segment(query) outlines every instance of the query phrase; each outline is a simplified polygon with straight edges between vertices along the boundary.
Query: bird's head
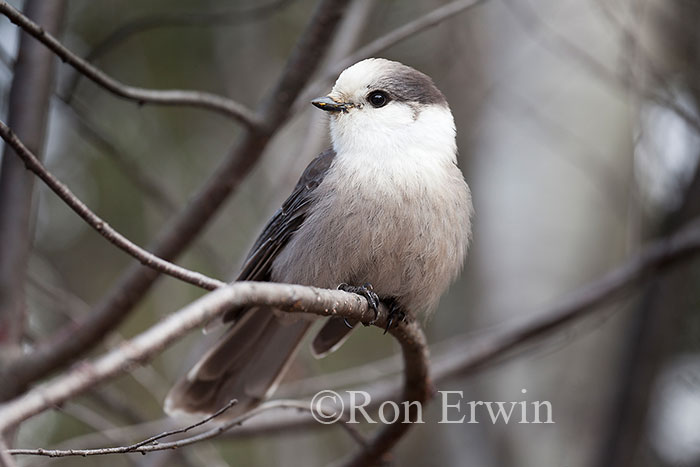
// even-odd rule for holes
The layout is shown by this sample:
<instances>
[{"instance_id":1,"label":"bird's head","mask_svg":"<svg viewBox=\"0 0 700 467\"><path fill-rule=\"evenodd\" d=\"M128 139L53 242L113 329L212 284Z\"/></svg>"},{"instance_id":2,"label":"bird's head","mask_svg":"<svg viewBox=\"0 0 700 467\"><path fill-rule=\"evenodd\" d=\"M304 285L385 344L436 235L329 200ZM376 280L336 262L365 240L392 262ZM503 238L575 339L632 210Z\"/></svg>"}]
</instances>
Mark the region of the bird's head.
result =
<instances>
[{"instance_id":1,"label":"bird's head","mask_svg":"<svg viewBox=\"0 0 700 467\"><path fill-rule=\"evenodd\" d=\"M312 100L312 104L330 114L331 137L336 151L367 152L396 151L411 145L427 146L430 150L436 145L442 150L448 146L454 151L455 130L454 122L445 97L437 88L430 77L412 68L397 62L379 58L371 58L356 63L342 72L329 95Z\"/></svg>"}]
</instances>

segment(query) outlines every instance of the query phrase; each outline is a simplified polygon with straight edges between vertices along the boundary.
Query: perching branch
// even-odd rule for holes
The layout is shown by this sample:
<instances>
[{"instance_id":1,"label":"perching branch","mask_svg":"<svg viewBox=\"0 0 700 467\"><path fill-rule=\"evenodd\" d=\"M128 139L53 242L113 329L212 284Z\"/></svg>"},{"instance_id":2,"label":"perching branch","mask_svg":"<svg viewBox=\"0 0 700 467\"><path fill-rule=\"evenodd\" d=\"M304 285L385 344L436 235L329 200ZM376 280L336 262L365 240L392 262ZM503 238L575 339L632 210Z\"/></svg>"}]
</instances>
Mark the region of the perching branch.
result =
<instances>
[{"instance_id":1,"label":"perching branch","mask_svg":"<svg viewBox=\"0 0 700 467\"><path fill-rule=\"evenodd\" d=\"M306 29L300 38L278 82L261 106L260 113L265 123L262 128L247 131L233 150L214 171L211 177L191 199L188 204L165 225L149 249L155 255L166 260L172 260L184 251L202 230L228 197L247 175L261 155L273 134L289 116L291 105L320 62L349 0L322 0L318 5ZM6 379L13 382L17 394L28 384L65 365L100 342L102 338L125 318L136 303L141 300L160 275L155 270L136 264L130 267L116 282L113 288L81 322L59 329L47 342L43 342L33 352L15 360L6 370Z\"/></svg>"},{"instance_id":2,"label":"perching branch","mask_svg":"<svg viewBox=\"0 0 700 467\"><path fill-rule=\"evenodd\" d=\"M214 291L183 309L91 364L84 364L57 378L0 407L0 430L22 421L130 368L133 364L153 357L188 331L214 318L230 307L260 305L279 307L288 311L312 313L323 316L341 316L367 323L373 316L364 299L344 292L281 284L241 282ZM700 221L696 221L668 237L655 241L620 267L572 293L558 304L509 329L463 345L459 350L452 349L433 360L434 379L437 384L449 378L469 374L505 356L516 347L559 329L592 312L645 278L687 261L700 252ZM428 401L430 387L427 380L427 351L421 331L415 321L402 324L391 332L402 344L405 377L403 399ZM388 426L348 463L352 465L363 465L388 451L403 434L410 424L399 423ZM314 423L309 415L294 418L276 417L259 425L252 423L241 427L245 434L292 428ZM372 391L374 404L389 399L396 387L393 381ZM387 310L382 307L376 325L381 327L386 324Z\"/></svg>"},{"instance_id":3,"label":"perching branch","mask_svg":"<svg viewBox=\"0 0 700 467\"><path fill-rule=\"evenodd\" d=\"M0 0L0 13L4 14L8 19L41 42L62 60L72 66L89 79L116 95L136 102L140 104L149 103L172 106L177 105L189 106L213 110L230 117L250 128L256 128L259 123L257 116L250 110L241 104L225 97L201 91L175 90L154 90L135 87L126 85L111 77L85 60L81 58L61 44L57 39L3 0Z\"/></svg>"},{"instance_id":4,"label":"perching branch","mask_svg":"<svg viewBox=\"0 0 700 467\"><path fill-rule=\"evenodd\" d=\"M7 403L0 406L0 431L10 428L32 416L63 402L105 381L129 370L136 364L145 362L158 355L188 332L216 318L231 308L265 305L291 312L311 313L321 316L339 316L384 328L387 324L388 310L381 306L376 321L373 310L369 310L365 299L342 291L273 283L239 282L216 290L201 298L94 361L82 363L69 371ZM427 347L424 334L416 321L407 320L389 331L402 345L404 364L404 381L403 400L416 401L423 405L429 398L428 363ZM395 423L382 428L376 437L368 442L363 449L350 459L347 465L366 465L389 451L410 427L411 423ZM413 404L408 407L409 413L399 419L415 419L418 408ZM219 427L213 437L222 432Z\"/></svg>"},{"instance_id":5,"label":"perching branch","mask_svg":"<svg viewBox=\"0 0 700 467\"><path fill-rule=\"evenodd\" d=\"M0 135L22 160L28 170L33 172L77 214L82 218L101 235L113 244L145 265L168 275L205 289L212 290L226 284L224 282L210 278L200 273L191 271L164 260L140 247L129 240L94 213L61 182L47 170L34 154L27 148L4 122L0 121Z\"/></svg>"}]
</instances>

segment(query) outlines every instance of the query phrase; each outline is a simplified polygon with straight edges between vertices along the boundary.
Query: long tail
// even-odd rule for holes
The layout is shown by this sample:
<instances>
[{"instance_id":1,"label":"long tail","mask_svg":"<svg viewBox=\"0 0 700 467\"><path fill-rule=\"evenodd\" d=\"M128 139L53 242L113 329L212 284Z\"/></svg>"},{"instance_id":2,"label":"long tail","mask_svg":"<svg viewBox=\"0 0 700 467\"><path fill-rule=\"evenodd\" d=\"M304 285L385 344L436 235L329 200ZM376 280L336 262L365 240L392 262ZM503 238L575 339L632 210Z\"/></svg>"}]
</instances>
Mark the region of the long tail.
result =
<instances>
[{"instance_id":1,"label":"long tail","mask_svg":"<svg viewBox=\"0 0 700 467\"><path fill-rule=\"evenodd\" d=\"M187 375L172 388L165 401L165 411L169 414L184 413L199 414L211 414L228 404L231 399L237 399L238 403L224 413L221 418L233 418L249 410L266 398L275 388L287 368L311 322L306 320L300 320L290 323L278 319L272 309L256 309L249 311L224 334L221 339L192 369Z\"/></svg>"}]
</instances>

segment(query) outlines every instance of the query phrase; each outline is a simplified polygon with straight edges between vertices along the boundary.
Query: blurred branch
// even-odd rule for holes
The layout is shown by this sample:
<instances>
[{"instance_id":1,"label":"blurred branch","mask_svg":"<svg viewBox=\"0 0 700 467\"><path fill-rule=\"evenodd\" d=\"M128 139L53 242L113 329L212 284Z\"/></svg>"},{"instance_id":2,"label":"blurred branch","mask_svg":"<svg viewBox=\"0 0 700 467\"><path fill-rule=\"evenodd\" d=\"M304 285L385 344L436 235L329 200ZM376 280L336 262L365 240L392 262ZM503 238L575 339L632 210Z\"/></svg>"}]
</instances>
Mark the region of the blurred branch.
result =
<instances>
[{"instance_id":1,"label":"blurred branch","mask_svg":"<svg viewBox=\"0 0 700 467\"><path fill-rule=\"evenodd\" d=\"M91 363L85 362L44 384L7 403L0 406L0 431L12 427L28 418L53 406L64 402L104 381L131 369L135 364L144 362L158 355L192 329L212 320L231 308L260 305L273 306L291 312L311 313L321 316L339 316L384 328L389 320L388 310L382 305L375 320L375 311L369 310L365 299L342 291L273 283L240 282L218 289L201 298ZM427 348L424 335L416 321L408 319L389 331L401 344L404 362L404 381L403 400L424 403L429 399ZM388 452L410 427L411 423L396 423L385 426L353 457L349 459L347 465L366 465ZM188 444L219 435L223 431L219 427L205 434L191 438ZM406 414L399 420L416 419L418 408L411 403ZM239 420L233 424L228 423L221 426L233 426L243 420ZM143 450L156 449L148 446L142 446ZM259 413L254 410L245 415Z\"/></svg>"},{"instance_id":2,"label":"blurred branch","mask_svg":"<svg viewBox=\"0 0 700 467\"><path fill-rule=\"evenodd\" d=\"M450 379L469 375L487 366L504 360L510 352L523 345L560 330L565 326L592 314L604 304L619 296L635 284L647 278L658 277L666 271L688 262L700 252L700 219L673 234L653 242L622 265L593 282L578 289L554 305L533 314L534 317L512 325L501 331L495 331L475 340L470 338L470 334L455 337L446 342L429 348L435 352L430 364L433 383L438 385ZM381 374L385 375L395 370L395 363L390 358L379 362L345 370L337 383L323 379L302 386L305 393L310 394L339 385L350 387L361 385L372 397L369 408L375 408L383 402L392 399L399 389L394 378L385 376L370 385L362 375L367 372L380 373L370 369L375 363L381 368ZM318 425L309 414L281 414L275 417L251 421L228 435L236 438L274 433ZM139 430L137 426L126 427L128 433ZM358 376L353 380L344 376L353 373ZM151 428L151 423L144 425L147 430ZM280 390L290 394L283 386Z\"/></svg>"},{"instance_id":3,"label":"blurred branch","mask_svg":"<svg viewBox=\"0 0 700 467\"><path fill-rule=\"evenodd\" d=\"M397 28L365 45L349 56L323 71L322 77L310 84L293 106L297 109L311 99L315 97L317 93L316 89L321 88L330 80L334 79L346 68L363 59L371 57L419 33L436 26L444 21L452 18L456 15L482 3L487 0L455 0L432 11L404 25Z\"/></svg>"},{"instance_id":4,"label":"blurred branch","mask_svg":"<svg viewBox=\"0 0 700 467\"><path fill-rule=\"evenodd\" d=\"M127 22L115 29L95 45L85 56L86 61L92 63L123 43L134 35L156 29L170 27L191 27L204 26L206 27L239 24L262 19L290 4L294 0L275 0L265 4L247 8L234 7L211 12L204 12L196 11L184 13L161 13L140 17ZM74 73L68 81L63 94L67 102L71 102L73 95L81 76L79 73Z\"/></svg>"},{"instance_id":5,"label":"blurred branch","mask_svg":"<svg viewBox=\"0 0 700 467\"><path fill-rule=\"evenodd\" d=\"M91 364L86 363L0 407L0 431L52 406L63 402L93 386L126 370L135 364L155 356L190 330L212 319L231 307L258 305L280 307L288 311L312 313L323 316L341 316L367 323L372 317L364 299L344 292L281 284L240 282L214 291L183 309ZM654 242L621 266L569 295L558 304L509 329L466 344L460 349L453 349L434 361L434 379L438 382L448 378L467 374L499 359L518 346L552 332L588 314L607 301L618 296L635 283L689 260L700 251L700 221L696 221L673 234ZM403 399L425 401L429 399L427 377L427 350L422 333L415 322L408 322L391 331L402 345L405 377ZM365 448L349 461L349 465L365 465L387 452L411 424L399 423L386 426ZM271 425L291 427L309 423L309 416L291 422L276 418ZM394 382L373 388L372 394L390 397ZM375 326L384 327L387 317L387 310L382 306Z\"/></svg>"},{"instance_id":6,"label":"blurred branch","mask_svg":"<svg viewBox=\"0 0 700 467\"><path fill-rule=\"evenodd\" d=\"M502 0L512 13L515 18L530 32L537 28L544 32L550 40L544 43L564 52L566 56L574 59L594 76L614 86L625 90L629 89L639 95L673 111L690 126L700 133L700 120L691 112L672 100L646 87L639 85L631 74L618 75L597 60L589 53L545 23L526 1L508 0ZM655 78L663 80L657 73ZM654 69L649 69L650 73L654 74Z\"/></svg>"},{"instance_id":7,"label":"blurred branch","mask_svg":"<svg viewBox=\"0 0 700 467\"><path fill-rule=\"evenodd\" d=\"M5 0L0 0L0 12L6 16L15 24L34 37L48 48L56 55L92 81L116 95L136 102L140 105L147 103L166 105L182 105L213 110L228 116L248 127L256 127L259 123L256 115L243 105L225 97L201 91L175 90L154 90L135 87L126 85L116 80L78 56L65 47L52 35L11 6Z\"/></svg>"},{"instance_id":8,"label":"blurred branch","mask_svg":"<svg viewBox=\"0 0 700 467\"><path fill-rule=\"evenodd\" d=\"M71 120L75 122L77 131L91 141L100 151L108 156L122 173L149 199L164 212L171 213L176 210L179 203L173 193L169 191L167 186L161 182L162 178L146 170L142 170L133 159L126 156L104 135L100 131L94 123L90 121L82 107L75 100L69 103L59 97L60 107Z\"/></svg>"},{"instance_id":9,"label":"blurred branch","mask_svg":"<svg viewBox=\"0 0 700 467\"><path fill-rule=\"evenodd\" d=\"M266 123L260 128L246 132L241 140L184 208L175 215L162 229L150 249L155 255L166 260L173 259L183 252L202 230L232 192L243 180L262 154L273 134L289 116L291 104L316 68L327 47L347 4L347 0L322 0L318 5L307 27L297 43L277 84L261 106L260 113ZM160 275L154 270L135 263L117 280L115 286L96 306L93 310L78 323L58 330L50 340L37 347L33 352L15 360L7 371L9 380L15 384L18 393L28 384L65 365L100 342L104 336L120 323L143 297Z\"/></svg>"},{"instance_id":10,"label":"blurred branch","mask_svg":"<svg viewBox=\"0 0 700 467\"><path fill-rule=\"evenodd\" d=\"M16 464L12 458L10 453L4 440L0 436L0 467L16 467Z\"/></svg>"},{"instance_id":11,"label":"blurred branch","mask_svg":"<svg viewBox=\"0 0 700 467\"><path fill-rule=\"evenodd\" d=\"M76 123L76 130L94 144L96 148L108 157L116 166L155 206L164 216L169 216L176 212L180 203L176 197L161 180L158 176L143 168L134 160L126 155L89 119L83 106L74 99L69 103L57 96L57 101L61 104L60 109ZM227 269L222 262L221 256L217 251L216 247L205 241L196 245L198 252L202 254L208 263L214 266L215 270L223 274Z\"/></svg>"},{"instance_id":12,"label":"blurred branch","mask_svg":"<svg viewBox=\"0 0 700 467\"><path fill-rule=\"evenodd\" d=\"M110 242L145 265L176 278L205 289L212 290L225 284L225 283L196 272L191 271L164 260L138 246L119 233L93 212L79 199L71 192L69 188L52 175L29 149L24 145L4 122L0 121L0 135L22 160L25 164L26 168L34 173L76 213L100 234Z\"/></svg>"},{"instance_id":13,"label":"blurred branch","mask_svg":"<svg viewBox=\"0 0 700 467\"><path fill-rule=\"evenodd\" d=\"M5 451L11 455L34 455L51 457L90 456L114 454L135 453L145 454L149 452L160 451L180 448L214 438L258 415L274 409L294 409L307 412L311 410L307 402L291 400L276 400L266 402L250 411L202 433L190 437L167 443L157 443L158 440L177 434L186 432L207 423L230 408L237 401L233 400L229 404L205 419L187 427L162 433L137 443L127 446L107 448L55 450L43 449L13 449ZM363 435L346 423L346 420L340 419L335 422L344 427L361 445L364 441Z\"/></svg>"},{"instance_id":14,"label":"blurred branch","mask_svg":"<svg viewBox=\"0 0 700 467\"><path fill-rule=\"evenodd\" d=\"M79 450L72 449L66 450L26 449L17 449L8 451L12 455L36 455L52 457L88 456L114 454L135 453L144 453L177 448L188 444L187 439L169 443L158 443L158 440L178 434L184 433L205 424L221 415L237 403L236 399L231 401L213 414L197 422L186 427L164 432L158 435L153 436L139 442L126 446L107 448Z\"/></svg>"},{"instance_id":15,"label":"blurred branch","mask_svg":"<svg viewBox=\"0 0 700 467\"><path fill-rule=\"evenodd\" d=\"M0 374L12 358L22 353L20 345L26 319L25 277L32 240L33 221L32 206L35 179L24 168L20 160L14 157L13 147L6 145L3 150L0 172L0 243L2 250L0 257ZM35 152L41 156L44 151L48 118L49 101L54 88L55 62L53 55L25 34L21 34L19 48L9 95L8 119ZM27 13L40 22L51 32L58 33L62 23L65 1L44 2L40 0L29 0L24 6ZM6 389L5 381L0 380L0 401L13 396Z\"/></svg>"}]
</instances>

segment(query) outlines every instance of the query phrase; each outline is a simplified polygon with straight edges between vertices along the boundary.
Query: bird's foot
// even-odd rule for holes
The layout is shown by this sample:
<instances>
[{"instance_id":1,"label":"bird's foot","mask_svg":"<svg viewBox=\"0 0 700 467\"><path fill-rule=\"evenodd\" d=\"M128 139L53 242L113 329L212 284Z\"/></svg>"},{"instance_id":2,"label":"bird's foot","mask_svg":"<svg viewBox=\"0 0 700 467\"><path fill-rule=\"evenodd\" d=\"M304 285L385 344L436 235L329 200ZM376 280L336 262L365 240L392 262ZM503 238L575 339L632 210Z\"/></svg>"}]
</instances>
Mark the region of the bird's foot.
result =
<instances>
[{"instance_id":1,"label":"bird's foot","mask_svg":"<svg viewBox=\"0 0 700 467\"><path fill-rule=\"evenodd\" d=\"M363 296L367 300L369 308L374 311L374 317L366 326L373 324L378 319L378 310L380 302L378 295L373 290L371 283L366 283L361 286L352 286L346 283L341 283L337 288L337 289ZM344 317L344 322L349 328L353 327Z\"/></svg>"},{"instance_id":2,"label":"bird's foot","mask_svg":"<svg viewBox=\"0 0 700 467\"><path fill-rule=\"evenodd\" d=\"M406 319L406 314L398 303L393 299L389 304L389 312L386 326L384 332L386 334L392 326L394 323L396 327L398 324Z\"/></svg>"}]
</instances>

